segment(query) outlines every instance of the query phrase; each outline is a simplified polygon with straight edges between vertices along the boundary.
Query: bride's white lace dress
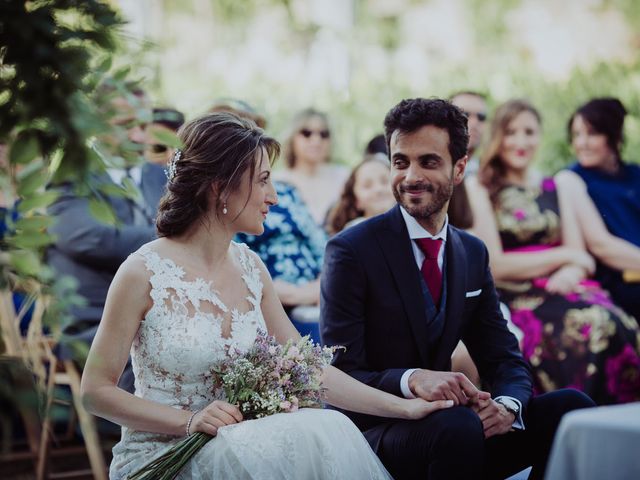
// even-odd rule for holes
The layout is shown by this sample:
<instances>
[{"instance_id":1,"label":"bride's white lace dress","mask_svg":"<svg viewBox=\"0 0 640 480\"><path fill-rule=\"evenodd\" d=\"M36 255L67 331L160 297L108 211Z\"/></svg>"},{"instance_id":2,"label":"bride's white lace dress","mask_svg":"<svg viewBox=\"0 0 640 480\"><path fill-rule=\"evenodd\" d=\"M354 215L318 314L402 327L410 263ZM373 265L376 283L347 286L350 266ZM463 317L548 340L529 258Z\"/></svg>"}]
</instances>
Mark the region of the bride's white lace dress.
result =
<instances>
[{"instance_id":1,"label":"bride's white lace dress","mask_svg":"<svg viewBox=\"0 0 640 480\"><path fill-rule=\"evenodd\" d=\"M232 243L231 251L241 266L249 308L243 310L224 305L210 284L201 279L188 279L184 270L169 259L163 258L149 246L143 247L133 255L141 255L149 272L153 305L142 322L132 345L131 353L135 382L135 395L180 409L198 410L216 399L224 399L223 393L214 387L215 375L211 368L224 357L230 346L246 349L253 343L258 329L266 329L260 306L262 295L262 284L254 255L243 245ZM273 415L259 420L250 420L221 428L217 436L198 452L180 474L179 478L210 479L373 479L390 477L361 434L348 418L336 411L319 409L303 409L297 412ZM110 470L110 479L124 479L181 439L177 437L122 428L122 440L113 449L114 458ZM221 328L224 315L231 318L231 334L225 339Z\"/></svg>"}]
</instances>

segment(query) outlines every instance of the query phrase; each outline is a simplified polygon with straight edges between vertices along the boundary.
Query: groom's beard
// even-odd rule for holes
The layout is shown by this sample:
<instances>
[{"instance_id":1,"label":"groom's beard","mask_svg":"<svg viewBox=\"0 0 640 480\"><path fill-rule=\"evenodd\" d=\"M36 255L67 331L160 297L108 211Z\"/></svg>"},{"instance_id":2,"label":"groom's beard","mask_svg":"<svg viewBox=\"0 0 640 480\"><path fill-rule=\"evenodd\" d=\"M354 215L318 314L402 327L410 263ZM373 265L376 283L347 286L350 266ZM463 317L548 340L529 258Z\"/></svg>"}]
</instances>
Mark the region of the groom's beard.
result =
<instances>
[{"instance_id":1,"label":"groom's beard","mask_svg":"<svg viewBox=\"0 0 640 480\"><path fill-rule=\"evenodd\" d=\"M393 191L396 201L413 217L417 219L427 220L434 214L441 212L446 206L452 195L454 186L453 181L453 177L447 183L438 185L430 183L407 185L400 185ZM403 197L403 192L423 192L431 194L425 203L425 197L410 199Z\"/></svg>"}]
</instances>

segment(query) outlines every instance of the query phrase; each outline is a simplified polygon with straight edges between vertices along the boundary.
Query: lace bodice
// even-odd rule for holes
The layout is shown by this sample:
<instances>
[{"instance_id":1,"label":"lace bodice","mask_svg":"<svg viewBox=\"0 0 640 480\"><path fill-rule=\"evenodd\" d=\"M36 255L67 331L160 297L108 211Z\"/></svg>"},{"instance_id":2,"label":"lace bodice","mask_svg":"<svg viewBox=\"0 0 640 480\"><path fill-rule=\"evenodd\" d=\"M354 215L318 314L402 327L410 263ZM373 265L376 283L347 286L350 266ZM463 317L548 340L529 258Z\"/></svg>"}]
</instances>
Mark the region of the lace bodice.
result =
<instances>
[{"instance_id":1,"label":"lace bodice","mask_svg":"<svg viewBox=\"0 0 640 480\"><path fill-rule=\"evenodd\" d=\"M150 275L152 306L142 322L132 345L131 353L136 395L174 407L193 409L201 408L215 399L223 398L222 392L217 388L213 367L224 358L230 348L247 349L253 342L259 329L266 329L260 306L262 295L262 284L255 258L244 244L232 243L230 247L242 270L242 278L247 290L245 306L224 305L211 283L199 278L189 279L183 268L170 259L162 257L149 246L143 246L136 254L142 256ZM230 332L228 336L223 336L223 324L230 320Z\"/></svg>"},{"instance_id":2,"label":"lace bodice","mask_svg":"<svg viewBox=\"0 0 640 480\"><path fill-rule=\"evenodd\" d=\"M189 279L187 272L173 261L162 257L147 245L134 254L143 258L150 275L152 306L142 322L133 343L131 353L137 396L178 408L193 410L200 409L215 399L223 398L212 367L225 357L230 348L246 349L253 343L259 329L267 330L260 308L263 287L256 258L245 245L232 243L231 252L241 268L246 295L234 305L226 305L210 283L198 278ZM255 480L277 480L350 478L357 479L389 479L388 474L355 426L343 415L334 411L315 409L302 409L297 412L277 414L256 420L249 420L220 428L217 435L198 452L178 475L179 480L193 479L206 480L233 478ZM110 480L126 478L178 441L180 437L123 428L121 441L113 448L113 459L110 469Z\"/></svg>"}]
</instances>

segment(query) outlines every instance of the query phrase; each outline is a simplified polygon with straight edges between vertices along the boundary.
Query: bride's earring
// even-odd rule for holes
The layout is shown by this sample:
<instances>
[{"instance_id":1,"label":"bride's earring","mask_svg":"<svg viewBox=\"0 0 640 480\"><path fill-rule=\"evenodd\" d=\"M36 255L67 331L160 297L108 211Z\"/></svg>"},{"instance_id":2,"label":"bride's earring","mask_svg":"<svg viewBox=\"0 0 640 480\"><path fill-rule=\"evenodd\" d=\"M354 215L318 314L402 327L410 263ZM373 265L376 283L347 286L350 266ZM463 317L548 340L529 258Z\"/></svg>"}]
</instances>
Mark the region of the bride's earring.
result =
<instances>
[{"instance_id":1,"label":"bride's earring","mask_svg":"<svg viewBox=\"0 0 640 480\"><path fill-rule=\"evenodd\" d=\"M222 211L223 215L226 215L228 213L227 206L226 202L223 203L223 207Z\"/></svg>"}]
</instances>

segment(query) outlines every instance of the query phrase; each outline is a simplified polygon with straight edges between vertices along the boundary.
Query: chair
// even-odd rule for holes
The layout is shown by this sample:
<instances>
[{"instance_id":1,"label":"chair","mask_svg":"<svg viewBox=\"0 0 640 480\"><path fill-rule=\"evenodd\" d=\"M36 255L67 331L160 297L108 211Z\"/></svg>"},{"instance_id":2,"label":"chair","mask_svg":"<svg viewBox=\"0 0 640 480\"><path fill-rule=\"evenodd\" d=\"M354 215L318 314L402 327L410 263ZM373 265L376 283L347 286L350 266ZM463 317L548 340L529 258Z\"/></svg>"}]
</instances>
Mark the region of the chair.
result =
<instances>
[{"instance_id":1,"label":"chair","mask_svg":"<svg viewBox=\"0 0 640 480\"><path fill-rule=\"evenodd\" d=\"M45 403L41 419L34 422L34 418L23 415L23 422L26 428L31 452L36 461L35 469L37 480L59 477L70 478L91 475L98 480L107 480L107 469L95 423L95 418L85 410L81 402L80 382L82 377L72 360L59 360L53 352L55 341L42 333L42 319L47 301L44 297L36 301L28 336L25 340L19 335L19 318L14 309L10 292L3 291L0 296L0 315L2 319L2 338L6 346L6 353L20 359L25 365L29 365L32 372L38 372L37 377L41 379L41 386L44 391ZM84 439L85 448L90 464L90 470L78 470L55 474L49 472L50 457L73 452L78 447L58 447L53 445L54 437L52 425L52 407L55 400L55 391L57 386L64 386L70 389L72 400L70 404L71 412L67 426L66 438L70 439L74 435L76 418Z\"/></svg>"},{"instance_id":2,"label":"chair","mask_svg":"<svg viewBox=\"0 0 640 480\"><path fill-rule=\"evenodd\" d=\"M0 290L0 342L0 360L2 364L3 376L13 393L18 394L33 387L30 383L30 376L24 374L29 373L23 354L23 348L22 339L19 332L19 322L13 304L12 293L7 290ZM32 405L28 405L23 402L17 402L16 406L21 418L26 433L29 450L25 456L36 459L40 441L40 422L36 408ZM2 453L1 458L9 461L24 457L25 453L13 452Z\"/></svg>"}]
</instances>

